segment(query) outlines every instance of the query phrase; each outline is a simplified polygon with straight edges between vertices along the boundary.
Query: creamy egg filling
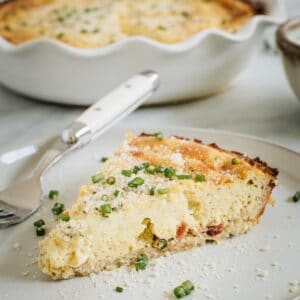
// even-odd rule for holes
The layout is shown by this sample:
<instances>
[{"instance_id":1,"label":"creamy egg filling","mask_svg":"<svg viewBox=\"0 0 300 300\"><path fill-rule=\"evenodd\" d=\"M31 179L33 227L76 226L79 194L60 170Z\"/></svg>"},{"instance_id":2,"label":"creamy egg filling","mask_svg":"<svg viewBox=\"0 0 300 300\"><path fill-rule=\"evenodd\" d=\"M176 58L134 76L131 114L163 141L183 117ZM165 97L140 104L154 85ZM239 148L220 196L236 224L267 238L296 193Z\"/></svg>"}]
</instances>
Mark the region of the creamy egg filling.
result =
<instances>
[{"instance_id":1,"label":"creamy egg filling","mask_svg":"<svg viewBox=\"0 0 300 300\"><path fill-rule=\"evenodd\" d=\"M107 185L102 186L97 184L82 187L80 197L75 206L68 212L71 218L69 222L61 222L41 244L41 251L42 255L40 261L44 272L49 273L53 270L60 269L78 268L89 261L108 261L112 263L118 259L142 251L146 244L153 245L153 237L169 241L169 247L179 239L178 230L182 224L186 224L189 234L207 234L208 228L222 224L223 229L231 222L245 220L251 218L255 219L262 204L266 191L261 188L267 183L261 178L257 178L257 174L252 174L255 180L253 184L246 184L244 180L220 186L205 182L196 183L191 180L171 180L151 175L143 175L145 182L137 191L127 190L127 184L119 196L107 201L102 200L102 194L111 195L116 188L122 189L117 180L115 185ZM163 187L170 190L167 194L150 196L148 192L150 186ZM105 218L97 208L108 201L115 209ZM142 235L147 227L145 220L149 220L151 227L150 239ZM125 182L131 181L126 176Z\"/></svg>"}]
</instances>

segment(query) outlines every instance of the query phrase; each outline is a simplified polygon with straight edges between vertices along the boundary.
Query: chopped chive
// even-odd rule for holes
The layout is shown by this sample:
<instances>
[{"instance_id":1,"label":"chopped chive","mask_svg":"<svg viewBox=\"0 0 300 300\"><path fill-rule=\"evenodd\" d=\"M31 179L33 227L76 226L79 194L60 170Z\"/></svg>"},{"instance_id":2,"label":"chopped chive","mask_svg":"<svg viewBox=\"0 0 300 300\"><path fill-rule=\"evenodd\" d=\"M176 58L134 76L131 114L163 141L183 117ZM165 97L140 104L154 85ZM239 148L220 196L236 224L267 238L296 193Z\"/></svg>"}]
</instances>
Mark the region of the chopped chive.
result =
<instances>
[{"instance_id":1,"label":"chopped chive","mask_svg":"<svg viewBox=\"0 0 300 300\"><path fill-rule=\"evenodd\" d=\"M145 170L146 169L150 167L150 165L147 161L147 163L143 163L142 166Z\"/></svg>"},{"instance_id":2,"label":"chopped chive","mask_svg":"<svg viewBox=\"0 0 300 300\"><path fill-rule=\"evenodd\" d=\"M177 299L178 299L182 298L186 296L185 293L184 289L180 286L179 286L177 287L173 290L173 292L174 294Z\"/></svg>"},{"instance_id":3,"label":"chopped chive","mask_svg":"<svg viewBox=\"0 0 300 300\"><path fill-rule=\"evenodd\" d=\"M59 215L63 212L65 208L64 204L60 203L55 203L52 209L52 213L55 215Z\"/></svg>"},{"instance_id":4,"label":"chopped chive","mask_svg":"<svg viewBox=\"0 0 300 300\"><path fill-rule=\"evenodd\" d=\"M59 39L63 38L64 34L65 33L61 32L59 33L58 33L56 37Z\"/></svg>"},{"instance_id":5,"label":"chopped chive","mask_svg":"<svg viewBox=\"0 0 300 300\"><path fill-rule=\"evenodd\" d=\"M121 293L122 293L124 289L121 287L117 286L115 289L116 292Z\"/></svg>"},{"instance_id":6,"label":"chopped chive","mask_svg":"<svg viewBox=\"0 0 300 300\"><path fill-rule=\"evenodd\" d=\"M64 17L60 16L58 18L57 16L57 21L62 22L64 22L65 18L64 20Z\"/></svg>"},{"instance_id":7,"label":"chopped chive","mask_svg":"<svg viewBox=\"0 0 300 300\"><path fill-rule=\"evenodd\" d=\"M57 190L50 190L48 194L48 198L52 200L58 197L59 195L59 191Z\"/></svg>"},{"instance_id":8,"label":"chopped chive","mask_svg":"<svg viewBox=\"0 0 300 300\"><path fill-rule=\"evenodd\" d=\"M167 194L169 193L169 189L167 188L163 188L161 189L157 189L157 193L160 195Z\"/></svg>"},{"instance_id":9,"label":"chopped chive","mask_svg":"<svg viewBox=\"0 0 300 300\"><path fill-rule=\"evenodd\" d=\"M105 194L103 196L102 194L101 200L106 201L110 200L109 199L109 196Z\"/></svg>"},{"instance_id":10,"label":"chopped chive","mask_svg":"<svg viewBox=\"0 0 300 300\"><path fill-rule=\"evenodd\" d=\"M194 284L189 280L184 281L181 285L182 286L184 290L186 295L189 295L195 288Z\"/></svg>"},{"instance_id":11,"label":"chopped chive","mask_svg":"<svg viewBox=\"0 0 300 300\"><path fill-rule=\"evenodd\" d=\"M128 186L132 188L137 188L137 187L142 185L143 183L144 185L144 179L143 179L140 177L136 177L128 183Z\"/></svg>"},{"instance_id":12,"label":"chopped chive","mask_svg":"<svg viewBox=\"0 0 300 300\"><path fill-rule=\"evenodd\" d=\"M155 169L156 168L152 167L148 166L150 167L145 168L145 173L151 174L155 174Z\"/></svg>"},{"instance_id":13,"label":"chopped chive","mask_svg":"<svg viewBox=\"0 0 300 300\"><path fill-rule=\"evenodd\" d=\"M36 234L38 236L44 236L46 231L45 226L45 221L42 219L38 219L40 220L35 221L33 225L34 225Z\"/></svg>"},{"instance_id":14,"label":"chopped chive","mask_svg":"<svg viewBox=\"0 0 300 300\"><path fill-rule=\"evenodd\" d=\"M192 175L187 174L184 174L180 175L176 175L177 179L181 180L188 179L192 179Z\"/></svg>"},{"instance_id":15,"label":"chopped chive","mask_svg":"<svg viewBox=\"0 0 300 300\"><path fill-rule=\"evenodd\" d=\"M115 197L118 197L120 193L120 191L119 190L115 190L113 194Z\"/></svg>"},{"instance_id":16,"label":"chopped chive","mask_svg":"<svg viewBox=\"0 0 300 300\"><path fill-rule=\"evenodd\" d=\"M109 215L112 211L111 205L109 204L104 204L100 206L100 209L99 209L102 215L102 216L107 217L108 217L108 213Z\"/></svg>"},{"instance_id":17,"label":"chopped chive","mask_svg":"<svg viewBox=\"0 0 300 300\"><path fill-rule=\"evenodd\" d=\"M132 173L132 171L130 170L122 170L121 173L122 175L127 177L131 177Z\"/></svg>"},{"instance_id":18,"label":"chopped chive","mask_svg":"<svg viewBox=\"0 0 300 300\"><path fill-rule=\"evenodd\" d=\"M82 34L86 34L87 32L87 30L85 29L81 29L80 33Z\"/></svg>"},{"instance_id":19,"label":"chopped chive","mask_svg":"<svg viewBox=\"0 0 300 300\"><path fill-rule=\"evenodd\" d=\"M38 219L40 220L35 221L33 225L36 227L40 227L44 225L45 225L45 221L42 219Z\"/></svg>"},{"instance_id":20,"label":"chopped chive","mask_svg":"<svg viewBox=\"0 0 300 300\"><path fill-rule=\"evenodd\" d=\"M71 11L66 14L66 18L69 18L73 16L76 12L76 10L72 11Z\"/></svg>"},{"instance_id":21,"label":"chopped chive","mask_svg":"<svg viewBox=\"0 0 300 300\"><path fill-rule=\"evenodd\" d=\"M100 31L100 29L98 28L96 28L91 32L95 33L99 33Z\"/></svg>"},{"instance_id":22,"label":"chopped chive","mask_svg":"<svg viewBox=\"0 0 300 300\"><path fill-rule=\"evenodd\" d=\"M106 181L108 183L106 184L112 185L116 183L116 178L113 176L109 176L111 177L108 177Z\"/></svg>"},{"instance_id":23,"label":"chopped chive","mask_svg":"<svg viewBox=\"0 0 300 300\"><path fill-rule=\"evenodd\" d=\"M173 291L174 294L177 299L183 298L184 297L190 294L195 288L194 284L189 280L186 280L180 285L176 287Z\"/></svg>"},{"instance_id":24,"label":"chopped chive","mask_svg":"<svg viewBox=\"0 0 300 300\"><path fill-rule=\"evenodd\" d=\"M154 132L154 137L159 140L163 140L163 133L161 132L156 132L155 134Z\"/></svg>"},{"instance_id":25,"label":"chopped chive","mask_svg":"<svg viewBox=\"0 0 300 300\"><path fill-rule=\"evenodd\" d=\"M65 222L68 222L70 220L70 216L65 214L61 214L63 215L60 215L59 219Z\"/></svg>"},{"instance_id":26,"label":"chopped chive","mask_svg":"<svg viewBox=\"0 0 300 300\"><path fill-rule=\"evenodd\" d=\"M158 25L157 28L159 30L165 31L166 29L167 28L161 25Z\"/></svg>"},{"instance_id":27,"label":"chopped chive","mask_svg":"<svg viewBox=\"0 0 300 300\"><path fill-rule=\"evenodd\" d=\"M149 195L153 196L154 194L155 196L155 189L156 188L152 187L149 192Z\"/></svg>"},{"instance_id":28,"label":"chopped chive","mask_svg":"<svg viewBox=\"0 0 300 300\"><path fill-rule=\"evenodd\" d=\"M136 271L143 270L145 269L147 265L149 260L147 256L146 255L142 253L143 254L140 254L137 258L135 263L135 267Z\"/></svg>"},{"instance_id":29,"label":"chopped chive","mask_svg":"<svg viewBox=\"0 0 300 300\"><path fill-rule=\"evenodd\" d=\"M42 225L41 227L37 227L35 228L36 232L36 235L39 236L44 236L46 232L46 230Z\"/></svg>"},{"instance_id":30,"label":"chopped chive","mask_svg":"<svg viewBox=\"0 0 300 300\"><path fill-rule=\"evenodd\" d=\"M173 178L171 177L175 176L176 172L174 168L168 168L168 167L164 169L164 176L168 178Z\"/></svg>"},{"instance_id":31,"label":"chopped chive","mask_svg":"<svg viewBox=\"0 0 300 300\"><path fill-rule=\"evenodd\" d=\"M194 181L197 182L205 182L206 180L206 179L205 175L201 174L196 174L194 178Z\"/></svg>"},{"instance_id":32,"label":"chopped chive","mask_svg":"<svg viewBox=\"0 0 300 300\"><path fill-rule=\"evenodd\" d=\"M103 163L107 161L109 159L106 157L102 157L100 161Z\"/></svg>"},{"instance_id":33,"label":"chopped chive","mask_svg":"<svg viewBox=\"0 0 300 300\"><path fill-rule=\"evenodd\" d=\"M232 158L231 163L232 165L236 165L238 162L236 158Z\"/></svg>"},{"instance_id":34,"label":"chopped chive","mask_svg":"<svg viewBox=\"0 0 300 300\"><path fill-rule=\"evenodd\" d=\"M143 168L139 166L134 166L133 170L132 168L132 173L136 174Z\"/></svg>"},{"instance_id":35,"label":"chopped chive","mask_svg":"<svg viewBox=\"0 0 300 300\"><path fill-rule=\"evenodd\" d=\"M293 195L292 199L294 202L298 202L300 199L300 191L298 191Z\"/></svg>"},{"instance_id":36,"label":"chopped chive","mask_svg":"<svg viewBox=\"0 0 300 300\"><path fill-rule=\"evenodd\" d=\"M6 31L11 31L11 27L9 25L5 25L4 28Z\"/></svg>"},{"instance_id":37,"label":"chopped chive","mask_svg":"<svg viewBox=\"0 0 300 300\"><path fill-rule=\"evenodd\" d=\"M99 7L88 7L84 9L84 12L87 13L93 12L99 10Z\"/></svg>"},{"instance_id":38,"label":"chopped chive","mask_svg":"<svg viewBox=\"0 0 300 300\"><path fill-rule=\"evenodd\" d=\"M104 174L102 173L97 173L99 174L94 174L96 175L92 176L92 181L93 183L97 183L103 180L104 178Z\"/></svg>"},{"instance_id":39,"label":"chopped chive","mask_svg":"<svg viewBox=\"0 0 300 300\"><path fill-rule=\"evenodd\" d=\"M164 173L164 168L160 166L161 167L155 167L154 170L155 173Z\"/></svg>"}]
</instances>

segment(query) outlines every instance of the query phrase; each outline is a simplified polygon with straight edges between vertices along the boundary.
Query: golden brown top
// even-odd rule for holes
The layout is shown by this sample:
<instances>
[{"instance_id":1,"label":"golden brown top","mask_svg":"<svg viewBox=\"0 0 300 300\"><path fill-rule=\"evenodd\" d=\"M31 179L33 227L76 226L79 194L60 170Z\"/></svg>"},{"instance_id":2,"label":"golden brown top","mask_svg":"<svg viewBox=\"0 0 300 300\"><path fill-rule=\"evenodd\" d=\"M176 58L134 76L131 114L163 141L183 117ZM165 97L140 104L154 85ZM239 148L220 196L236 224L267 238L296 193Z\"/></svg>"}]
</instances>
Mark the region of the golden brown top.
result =
<instances>
[{"instance_id":1,"label":"golden brown top","mask_svg":"<svg viewBox=\"0 0 300 300\"><path fill-rule=\"evenodd\" d=\"M200 173L205 175L214 182L216 178L224 178L220 181L226 180L228 174L234 175L244 180L249 170L260 171L271 176L275 180L278 173L277 169L272 168L258 158L252 159L238 152L224 150L215 144L206 145L199 140L191 140L179 137L175 137L159 139L153 135L142 134L132 139L130 143L134 150L130 153L137 158L147 161L155 166L168 165L176 167L178 160L174 154L181 157L184 171L188 173Z\"/></svg>"},{"instance_id":2,"label":"golden brown top","mask_svg":"<svg viewBox=\"0 0 300 300\"><path fill-rule=\"evenodd\" d=\"M255 8L246 1L242 0L147 0L140 1L132 0L121 0L117 1L109 0L15 0L0 5L0 35L14 44L18 44L35 39L46 37L59 40L76 47L83 48L94 48L111 44L131 36L144 36L165 43L176 43L182 41L203 30L210 28L218 28L232 33L238 30L256 13Z\"/></svg>"}]
</instances>

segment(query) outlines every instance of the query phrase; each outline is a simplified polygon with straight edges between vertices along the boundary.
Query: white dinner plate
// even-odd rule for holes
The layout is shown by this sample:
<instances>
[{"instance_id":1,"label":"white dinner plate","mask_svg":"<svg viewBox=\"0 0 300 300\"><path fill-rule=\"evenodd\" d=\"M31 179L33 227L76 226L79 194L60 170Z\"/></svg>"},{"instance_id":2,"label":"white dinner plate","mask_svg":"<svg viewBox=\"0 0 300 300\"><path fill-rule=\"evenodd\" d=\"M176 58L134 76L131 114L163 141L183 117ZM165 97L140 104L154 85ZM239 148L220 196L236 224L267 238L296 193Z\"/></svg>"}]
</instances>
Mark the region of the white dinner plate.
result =
<instances>
[{"instance_id":1,"label":"white dinner plate","mask_svg":"<svg viewBox=\"0 0 300 300\"><path fill-rule=\"evenodd\" d=\"M245 235L224 241L219 244L211 244L184 252L153 260L145 271L136 272L133 268L124 267L110 272L62 281L53 281L39 271L36 261L39 238L35 237L33 222L42 216L51 227L54 221L51 213L52 201L45 198L42 210L20 225L0 231L0 299L44 300L49 299L128 299L132 300L149 299L173 299L172 289L188 278L194 282L196 289L187 299L294 299L300 292L300 203L291 202L290 198L300 187L300 154L262 140L236 134L210 130L173 128L163 130L165 135L173 134L200 139L206 142L215 142L225 148L238 150L253 157L258 156L272 166L279 169L279 184L273 195L276 201L276 206L267 208L261 221L254 230ZM80 185L89 181L91 176L100 168L99 158L110 154L118 148L126 130L122 129L112 129L92 144L69 155L50 170L45 176L42 183L45 194L51 189L59 189L61 200L68 206L75 200ZM124 288L122 295L113 291L117 285ZM1 180L4 179L4 172L0 172ZM150 128L142 131L153 132Z\"/></svg>"}]
</instances>

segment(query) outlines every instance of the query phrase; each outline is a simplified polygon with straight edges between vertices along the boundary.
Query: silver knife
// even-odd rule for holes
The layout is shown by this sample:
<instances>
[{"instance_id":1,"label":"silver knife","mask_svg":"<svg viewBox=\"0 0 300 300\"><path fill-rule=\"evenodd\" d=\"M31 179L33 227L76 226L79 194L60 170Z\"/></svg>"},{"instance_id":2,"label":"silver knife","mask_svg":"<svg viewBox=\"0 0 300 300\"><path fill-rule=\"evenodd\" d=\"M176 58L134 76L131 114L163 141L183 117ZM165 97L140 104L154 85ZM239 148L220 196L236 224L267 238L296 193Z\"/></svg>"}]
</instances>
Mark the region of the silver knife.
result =
<instances>
[{"instance_id":1,"label":"silver knife","mask_svg":"<svg viewBox=\"0 0 300 300\"><path fill-rule=\"evenodd\" d=\"M159 78L158 74L152 71L145 71L132 77L86 110L80 117L64 130L60 136L55 137L48 148L42 155L40 160L33 170L30 176L22 181L14 183L0 193L0 228L2 228L22 222L36 211L41 206L42 193L40 180L47 170L69 152L90 142L134 110L143 102L150 97L159 85Z\"/></svg>"}]
</instances>

